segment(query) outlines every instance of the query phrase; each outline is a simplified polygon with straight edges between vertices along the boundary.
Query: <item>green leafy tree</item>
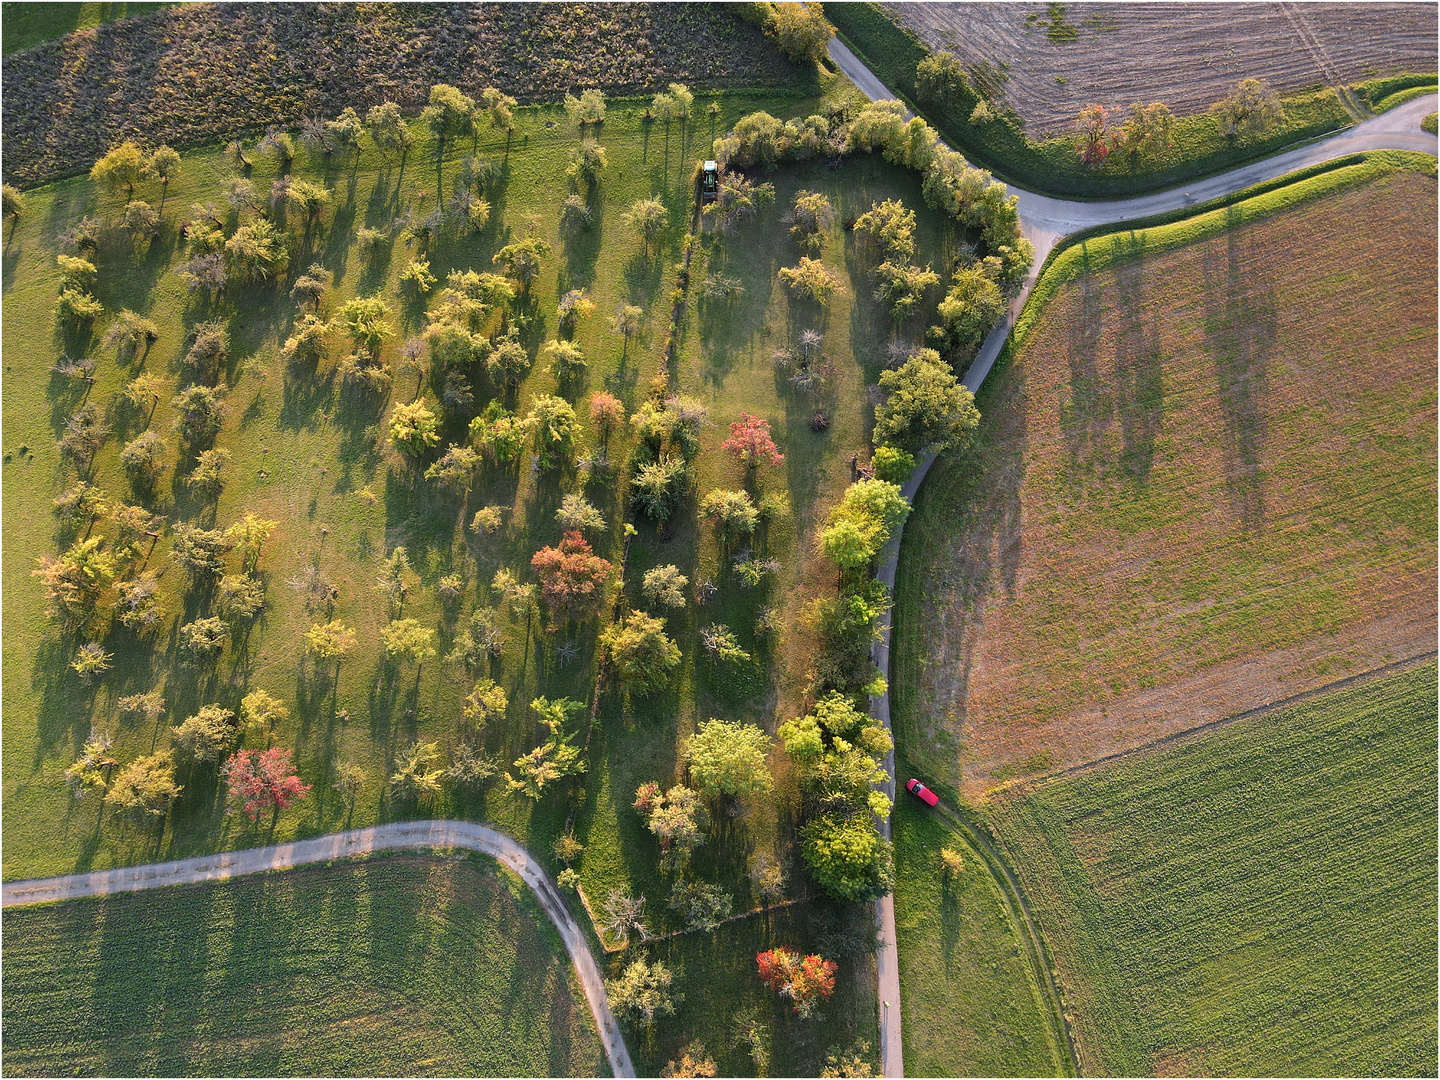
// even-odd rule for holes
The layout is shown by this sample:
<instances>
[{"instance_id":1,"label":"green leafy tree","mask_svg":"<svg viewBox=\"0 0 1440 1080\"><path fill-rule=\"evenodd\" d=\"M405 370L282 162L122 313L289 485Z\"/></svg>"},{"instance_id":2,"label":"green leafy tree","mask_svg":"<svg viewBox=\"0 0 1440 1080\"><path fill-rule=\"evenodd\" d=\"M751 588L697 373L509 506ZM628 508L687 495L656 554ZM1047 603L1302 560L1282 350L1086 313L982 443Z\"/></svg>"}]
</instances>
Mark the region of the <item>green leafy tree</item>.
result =
<instances>
[{"instance_id":1,"label":"green leafy tree","mask_svg":"<svg viewBox=\"0 0 1440 1080\"><path fill-rule=\"evenodd\" d=\"M746 797L768 793L774 784L766 762L771 743L769 736L757 726L722 721L713 719L702 722L686 747L686 758L692 782L704 794Z\"/></svg>"},{"instance_id":2,"label":"green leafy tree","mask_svg":"<svg viewBox=\"0 0 1440 1080\"><path fill-rule=\"evenodd\" d=\"M150 165L139 145L127 140L110 150L95 163L90 172L91 181L113 194L125 189L127 201L133 196L135 184L148 177Z\"/></svg>"},{"instance_id":3,"label":"green leafy tree","mask_svg":"<svg viewBox=\"0 0 1440 1080\"><path fill-rule=\"evenodd\" d=\"M872 821L861 818L839 819L823 814L802 827L802 856L811 875L819 886L836 899L848 902L863 902L875 899L893 890L894 884L893 850L880 835Z\"/></svg>"},{"instance_id":4,"label":"green leafy tree","mask_svg":"<svg viewBox=\"0 0 1440 1080\"><path fill-rule=\"evenodd\" d=\"M152 827L161 826L170 807L183 791L182 787L175 783L173 758L169 749L135 760L115 775L105 797L105 805L127 822L138 827Z\"/></svg>"},{"instance_id":5,"label":"green leafy tree","mask_svg":"<svg viewBox=\"0 0 1440 1080\"><path fill-rule=\"evenodd\" d=\"M570 161L566 171L568 176L592 189L597 187L607 163L605 151L595 140L586 138L571 153Z\"/></svg>"},{"instance_id":6,"label":"green leafy tree","mask_svg":"<svg viewBox=\"0 0 1440 1080\"><path fill-rule=\"evenodd\" d=\"M437 141L437 157L443 157L445 144L448 139L469 134L473 131L476 109L474 100L449 84L435 84L430 89L428 105L421 111L421 119L429 128Z\"/></svg>"},{"instance_id":7,"label":"green leafy tree","mask_svg":"<svg viewBox=\"0 0 1440 1080\"><path fill-rule=\"evenodd\" d=\"M388 784L392 795L399 799L412 802L433 797L441 792L445 771L440 765L441 755L437 743L416 741L407 746L397 757L394 771L389 778Z\"/></svg>"},{"instance_id":8,"label":"green leafy tree","mask_svg":"<svg viewBox=\"0 0 1440 1080\"><path fill-rule=\"evenodd\" d=\"M987 336L1005 312L1005 301L997 284L986 275L980 267L958 271L946 296L937 307L941 325L931 333L948 348L963 350L978 346Z\"/></svg>"},{"instance_id":9,"label":"green leafy tree","mask_svg":"<svg viewBox=\"0 0 1440 1080\"><path fill-rule=\"evenodd\" d=\"M572 493L564 496L560 507L555 516L557 524L565 531L575 531L597 533L604 532L608 526L605 515L579 493Z\"/></svg>"},{"instance_id":10,"label":"green leafy tree","mask_svg":"<svg viewBox=\"0 0 1440 1080\"><path fill-rule=\"evenodd\" d=\"M1169 108L1158 101L1145 106L1139 102L1134 102L1130 107L1130 114L1115 136L1116 149L1129 156L1132 172L1146 155L1165 153L1173 144L1174 118Z\"/></svg>"},{"instance_id":11,"label":"green leafy tree","mask_svg":"<svg viewBox=\"0 0 1440 1080\"><path fill-rule=\"evenodd\" d=\"M246 731L266 736L267 741L277 727L288 718L288 710L280 700L266 691L257 689L249 693L242 699L240 711L240 720Z\"/></svg>"},{"instance_id":12,"label":"green leafy tree","mask_svg":"<svg viewBox=\"0 0 1440 1080\"><path fill-rule=\"evenodd\" d=\"M243 283L255 282L279 278L289 266L289 248L286 234L279 232L271 221L261 218L241 225L225 243L226 264L229 277Z\"/></svg>"},{"instance_id":13,"label":"green leafy tree","mask_svg":"<svg viewBox=\"0 0 1440 1080\"><path fill-rule=\"evenodd\" d=\"M398 153L403 161L414 143L414 137L398 105L389 100L369 108L365 121L370 130L372 140L385 153Z\"/></svg>"},{"instance_id":14,"label":"green leafy tree","mask_svg":"<svg viewBox=\"0 0 1440 1080\"><path fill-rule=\"evenodd\" d=\"M947 51L940 51L926 56L917 65L915 84L917 99L923 103L934 103L949 107L957 106L970 91L969 79L962 64L955 55Z\"/></svg>"},{"instance_id":15,"label":"green leafy tree","mask_svg":"<svg viewBox=\"0 0 1440 1080\"><path fill-rule=\"evenodd\" d=\"M147 497L153 492L156 484L167 466L164 460L166 449L165 443L158 433L148 430L122 448L119 457L120 463L137 495Z\"/></svg>"},{"instance_id":16,"label":"green leafy tree","mask_svg":"<svg viewBox=\"0 0 1440 1080\"><path fill-rule=\"evenodd\" d=\"M684 460L678 457L668 455L642 466L631 479L630 501L633 507L662 527L679 505L687 486L688 472Z\"/></svg>"},{"instance_id":17,"label":"green leafy tree","mask_svg":"<svg viewBox=\"0 0 1440 1080\"><path fill-rule=\"evenodd\" d=\"M622 620L606 628L599 638L620 684L632 692L650 694L664 689L681 660L680 650L664 631L662 620L638 611L633 611Z\"/></svg>"},{"instance_id":18,"label":"green leafy tree","mask_svg":"<svg viewBox=\"0 0 1440 1080\"><path fill-rule=\"evenodd\" d=\"M198 583L215 579L224 574L226 558L233 546L224 530L206 530L181 522L175 529L170 557L184 567Z\"/></svg>"},{"instance_id":19,"label":"green leafy tree","mask_svg":"<svg viewBox=\"0 0 1440 1080\"><path fill-rule=\"evenodd\" d=\"M642 580L642 594L649 604L672 608L683 608L686 602L683 590L690 580L674 565L664 565L653 568L645 573Z\"/></svg>"},{"instance_id":20,"label":"green leafy tree","mask_svg":"<svg viewBox=\"0 0 1440 1080\"><path fill-rule=\"evenodd\" d=\"M392 442L401 453L416 459L440 441L435 414L428 406L424 398L407 404L397 404L391 414L390 433Z\"/></svg>"},{"instance_id":21,"label":"green leafy tree","mask_svg":"<svg viewBox=\"0 0 1440 1080\"><path fill-rule=\"evenodd\" d=\"M706 494L700 505L701 513L710 518L719 536L727 543L754 532L759 523L759 512L746 491L715 490Z\"/></svg>"},{"instance_id":22,"label":"green leafy tree","mask_svg":"<svg viewBox=\"0 0 1440 1080\"><path fill-rule=\"evenodd\" d=\"M764 27L766 33L787 58L796 63L822 61L825 57L829 41L834 35L834 28L825 18L823 4L816 2L799 3L783 2L774 5Z\"/></svg>"},{"instance_id":23,"label":"green leafy tree","mask_svg":"<svg viewBox=\"0 0 1440 1080\"><path fill-rule=\"evenodd\" d=\"M1224 135L1231 140L1243 134L1258 135L1285 119L1285 113L1277 95L1265 79L1247 78L1240 81L1230 93L1211 107L1211 112Z\"/></svg>"},{"instance_id":24,"label":"green leafy tree","mask_svg":"<svg viewBox=\"0 0 1440 1080\"><path fill-rule=\"evenodd\" d=\"M517 283L526 293L541 270L541 260L550 253L550 245L542 239L532 236L511 243L500 249L492 258L492 263L503 268L505 275Z\"/></svg>"},{"instance_id":25,"label":"green leafy tree","mask_svg":"<svg viewBox=\"0 0 1440 1080\"><path fill-rule=\"evenodd\" d=\"M573 454L576 437L579 431L578 422L573 406L563 399L552 395L540 394L534 399L526 423L533 435L539 465L543 469L555 467L570 459Z\"/></svg>"},{"instance_id":26,"label":"green leafy tree","mask_svg":"<svg viewBox=\"0 0 1440 1080\"><path fill-rule=\"evenodd\" d=\"M923 301L926 292L938 285L939 277L928 264L922 268L910 264L887 261L878 266L874 272L877 284L875 299L887 305L894 321L901 322L913 315Z\"/></svg>"},{"instance_id":27,"label":"green leafy tree","mask_svg":"<svg viewBox=\"0 0 1440 1080\"><path fill-rule=\"evenodd\" d=\"M513 127L513 111L517 104L516 98L505 94L493 86L487 86L482 90L480 104L481 109L487 114L492 126L498 130L509 132Z\"/></svg>"},{"instance_id":28,"label":"green leafy tree","mask_svg":"<svg viewBox=\"0 0 1440 1080\"><path fill-rule=\"evenodd\" d=\"M203 707L194 715L172 729L172 742L180 762L191 765L216 764L234 747L239 729L236 714L214 703Z\"/></svg>"},{"instance_id":29,"label":"green leafy tree","mask_svg":"<svg viewBox=\"0 0 1440 1080\"><path fill-rule=\"evenodd\" d=\"M204 445L214 438L221 428L224 418L224 392L221 388L198 385L192 385L179 392L171 401L171 408L175 414L174 429L187 447L193 448Z\"/></svg>"},{"instance_id":30,"label":"green leafy tree","mask_svg":"<svg viewBox=\"0 0 1440 1080\"><path fill-rule=\"evenodd\" d=\"M889 395L876 410L875 439L877 443L888 443L912 453L938 452L963 444L978 425L979 417L971 392L961 384L950 369L933 350L923 349L899 369L881 373L880 385Z\"/></svg>"},{"instance_id":31,"label":"green leafy tree","mask_svg":"<svg viewBox=\"0 0 1440 1080\"><path fill-rule=\"evenodd\" d=\"M514 773L506 773L507 788L522 794L537 801L550 784L567 776L583 773L587 767L580 749L566 741L550 739L513 762Z\"/></svg>"},{"instance_id":32,"label":"green leafy tree","mask_svg":"<svg viewBox=\"0 0 1440 1080\"><path fill-rule=\"evenodd\" d=\"M578 97L568 93L564 99L564 106L571 119L583 130L588 124L603 124L606 113L605 96L599 89L584 89Z\"/></svg>"},{"instance_id":33,"label":"green leafy tree","mask_svg":"<svg viewBox=\"0 0 1440 1080\"><path fill-rule=\"evenodd\" d=\"M652 1029L657 1019L673 1015L677 1004L684 998L672 990L673 975L661 959L649 962L642 958L631 962L617 979L606 979L606 994L617 1017L648 1030Z\"/></svg>"},{"instance_id":34,"label":"green leafy tree","mask_svg":"<svg viewBox=\"0 0 1440 1080\"><path fill-rule=\"evenodd\" d=\"M179 628L178 636L180 648L189 663L199 665L213 663L223 651L231 633L228 625L217 616L195 620Z\"/></svg>"},{"instance_id":35,"label":"green leafy tree","mask_svg":"<svg viewBox=\"0 0 1440 1080\"><path fill-rule=\"evenodd\" d=\"M622 222L642 240L642 254L648 259L652 245L657 245L668 222L668 211L660 200L652 198L635 201L622 216Z\"/></svg>"},{"instance_id":36,"label":"green leafy tree","mask_svg":"<svg viewBox=\"0 0 1440 1080\"><path fill-rule=\"evenodd\" d=\"M888 261L904 264L913 259L916 249L915 233L916 221L914 212L905 208L900 200L886 200L878 203L873 203L870 210L856 218L854 225L855 231L865 233L874 239L882 248Z\"/></svg>"},{"instance_id":37,"label":"green leafy tree","mask_svg":"<svg viewBox=\"0 0 1440 1080\"><path fill-rule=\"evenodd\" d=\"M392 621L380 631L381 643L387 660L393 664L407 663L416 666L418 683L419 674L425 663L435 658L435 631L422 625L412 617Z\"/></svg>"},{"instance_id":38,"label":"green leafy tree","mask_svg":"<svg viewBox=\"0 0 1440 1080\"><path fill-rule=\"evenodd\" d=\"M114 556L101 548L101 538L91 537L77 542L62 554L55 557L43 555L38 557L39 567L31 573L42 580L48 603L47 614L61 619L66 625L74 627L84 626L94 618L101 598L114 581L117 571Z\"/></svg>"},{"instance_id":39,"label":"green leafy tree","mask_svg":"<svg viewBox=\"0 0 1440 1080\"><path fill-rule=\"evenodd\" d=\"M840 282L819 260L803 256L795 267L781 267L777 272L780 279L791 291L793 295L810 301L823 308L827 306L831 298L840 289Z\"/></svg>"},{"instance_id":40,"label":"green leafy tree","mask_svg":"<svg viewBox=\"0 0 1440 1080\"><path fill-rule=\"evenodd\" d=\"M18 218L22 212L24 199L22 193L12 185L3 183L0 187L0 205L3 205L3 211L0 216Z\"/></svg>"}]
</instances>

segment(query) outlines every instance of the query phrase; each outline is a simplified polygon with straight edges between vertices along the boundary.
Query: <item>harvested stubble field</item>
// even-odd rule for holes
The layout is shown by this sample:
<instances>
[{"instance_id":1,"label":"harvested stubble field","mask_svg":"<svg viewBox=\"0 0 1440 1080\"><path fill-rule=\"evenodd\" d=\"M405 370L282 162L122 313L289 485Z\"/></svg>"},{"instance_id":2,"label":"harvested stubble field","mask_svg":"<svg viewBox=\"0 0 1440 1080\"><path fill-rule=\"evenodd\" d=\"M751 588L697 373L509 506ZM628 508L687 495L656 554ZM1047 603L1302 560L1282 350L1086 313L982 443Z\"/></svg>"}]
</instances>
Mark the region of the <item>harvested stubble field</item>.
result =
<instances>
[{"instance_id":1,"label":"harvested stubble field","mask_svg":"<svg viewBox=\"0 0 1440 1080\"><path fill-rule=\"evenodd\" d=\"M332 116L348 105L360 111L385 99L418 109L433 82L451 83L472 96L491 84L524 101L553 101L579 87L597 87L611 94L656 90L677 79L697 88L788 87L814 82L781 56L758 29L732 16L722 5L690 4L541 5L537 4L186 4L150 16L101 25L11 56L4 65L5 131L4 172L8 182L25 186L84 170L106 149L126 138L183 147L274 124L293 126L307 116Z\"/></svg>"},{"instance_id":2,"label":"harvested stubble field","mask_svg":"<svg viewBox=\"0 0 1440 1080\"><path fill-rule=\"evenodd\" d=\"M1165 230L1104 236L1070 252L1080 268L1091 250L1108 265L1059 287L1012 358L982 390L982 430L973 451L944 459L930 472L905 533L895 622L896 719L901 745L934 761L935 777L973 797L1014 776L1087 761L1435 648L1435 183L1432 176L1402 170L1245 224L1240 206L1219 212L1238 225L1199 243L1153 254Z\"/></svg>"},{"instance_id":3,"label":"harvested stubble field","mask_svg":"<svg viewBox=\"0 0 1440 1080\"><path fill-rule=\"evenodd\" d=\"M1016 110L1032 138L1068 132L1080 108L1092 103L1125 108L1134 100L1164 100L1177 115L1202 112L1244 77L1266 78L1283 91L1322 85L1337 87L1364 77L1403 71L1434 71L1437 61L1437 13L1433 4L1241 3L1223 5L1162 3L970 4L899 3L890 10L932 50L949 50L968 64L991 64L1004 71L1003 102Z\"/></svg>"},{"instance_id":4,"label":"harvested stubble field","mask_svg":"<svg viewBox=\"0 0 1440 1080\"><path fill-rule=\"evenodd\" d=\"M5 913L4 1058L8 1075L603 1075L608 1064L562 944L524 884L488 860L468 854L453 858L387 856L214 883L13 909Z\"/></svg>"},{"instance_id":5,"label":"harvested stubble field","mask_svg":"<svg viewBox=\"0 0 1440 1080\"><path fill-rule=\"evenodd\" d=\"M995 807L999 833L1018 867L1066 992L1083 1075L1434 1075L1437 1065L1435 963L1437 935L1436 665L1430 663L1284 711L1241 721L1172 746L1006 796Z\"/></svg>"}]
</instances>

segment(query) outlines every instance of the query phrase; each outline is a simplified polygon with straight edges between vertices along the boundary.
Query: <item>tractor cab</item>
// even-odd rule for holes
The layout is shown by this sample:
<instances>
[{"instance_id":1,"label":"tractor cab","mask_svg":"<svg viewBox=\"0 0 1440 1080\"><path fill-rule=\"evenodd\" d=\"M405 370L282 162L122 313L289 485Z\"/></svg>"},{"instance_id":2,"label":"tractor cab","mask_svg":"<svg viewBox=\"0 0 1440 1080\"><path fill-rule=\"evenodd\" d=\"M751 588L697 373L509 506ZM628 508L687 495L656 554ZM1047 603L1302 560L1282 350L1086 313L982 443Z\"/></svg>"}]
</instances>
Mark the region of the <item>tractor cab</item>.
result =
<instances>
[{"instance_id":1,"label":"tractor cab","mask_svg":"<svg viewBox=\"0 0 1440 1080\"><path fill-rule=\"evenodd\" d=\"M714 160L707 160L703 162L701 180L701 199L703 203L715 202L718 197L718 188L719 170L718 163Z\"/></svg>"}]
</instances>

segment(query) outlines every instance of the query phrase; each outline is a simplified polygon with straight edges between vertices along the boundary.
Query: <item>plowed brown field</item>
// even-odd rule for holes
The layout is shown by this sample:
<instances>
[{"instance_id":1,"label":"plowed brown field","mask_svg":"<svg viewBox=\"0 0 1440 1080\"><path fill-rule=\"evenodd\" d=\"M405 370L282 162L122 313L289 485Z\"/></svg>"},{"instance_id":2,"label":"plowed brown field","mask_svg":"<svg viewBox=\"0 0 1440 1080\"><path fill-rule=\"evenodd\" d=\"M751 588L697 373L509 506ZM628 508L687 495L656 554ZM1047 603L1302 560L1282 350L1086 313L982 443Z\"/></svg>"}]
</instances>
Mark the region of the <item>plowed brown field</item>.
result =
<instances>
[{"instance_id":1,"label":"plowed brown field","mask_svg":"<svg viewBox=\"0 0 1440 1080\"><path fill-rule=\"evenodd\" d=\"M1264 77L1283 90L1355 82L1364 77L1406 71L1435 71L1437 60L1437 9L1433 4L1235 3L1065 3L1064 23L1078 35L1072 41L1052 41L1046 3L899 3L888 9L932 50L948 49L965 61L1009 65L1005 99L1023 119L1032 139L1068 129L1081 106L1094 102L1123 108L1136 99L1165 101L1178 114L1202 112L1245 76Z\"/></svg>"},{"instance_id":2,"label":"plowed brown field","mask_svg":"<svg viewBox=\"0 0 1440 1080\"><path fill-rule=\"evenodd\" d=\"M919 576L896 609L900 740L911 758L941 761L937 774L976 794L1005 778L1098 757L1293 695L1388 662L1434 650L1436 628L1436 183L1404 172L1164 254L1135 259L1064 285L1018 354L982 396L982 435L974 452L936 463L908 527L901 571Z\"/></svg>"}]
</instances>

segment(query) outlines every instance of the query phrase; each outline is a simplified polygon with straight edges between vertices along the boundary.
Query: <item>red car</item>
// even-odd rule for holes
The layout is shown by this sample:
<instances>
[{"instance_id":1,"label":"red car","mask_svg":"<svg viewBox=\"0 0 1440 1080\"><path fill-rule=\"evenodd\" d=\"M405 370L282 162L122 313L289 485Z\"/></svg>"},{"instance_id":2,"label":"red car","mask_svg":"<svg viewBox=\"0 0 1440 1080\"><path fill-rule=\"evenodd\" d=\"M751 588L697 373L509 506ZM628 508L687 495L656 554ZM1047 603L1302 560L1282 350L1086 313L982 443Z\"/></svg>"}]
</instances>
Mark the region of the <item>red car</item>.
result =
<instances>
[{"instance_id":1,"label":"red car","mask_svg":"<svg viewBox=\"0 0 1440 1080\"><path fill-rule=\"evenodd\" d=\"M937 796L917 779L911 778L906 785L906 790L932 808L936 806L939 800Z\"/></svg>"}]
</instances>

